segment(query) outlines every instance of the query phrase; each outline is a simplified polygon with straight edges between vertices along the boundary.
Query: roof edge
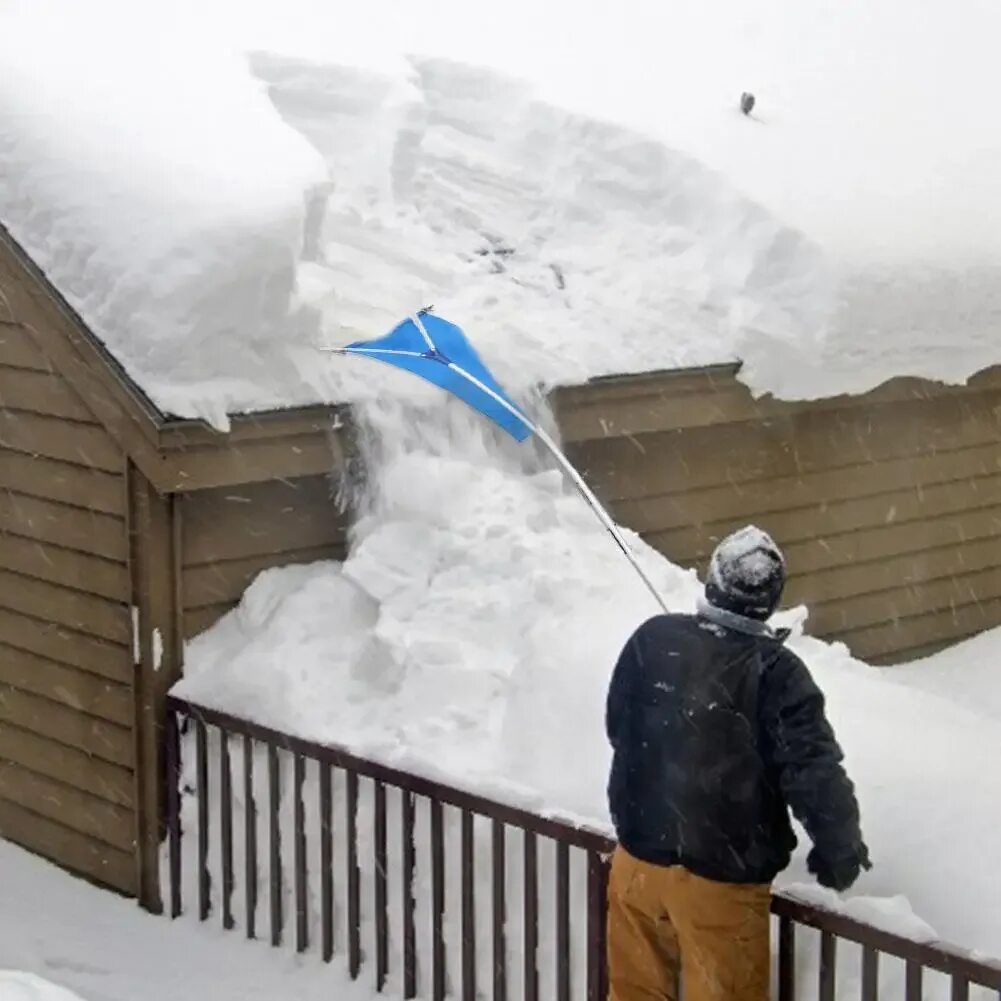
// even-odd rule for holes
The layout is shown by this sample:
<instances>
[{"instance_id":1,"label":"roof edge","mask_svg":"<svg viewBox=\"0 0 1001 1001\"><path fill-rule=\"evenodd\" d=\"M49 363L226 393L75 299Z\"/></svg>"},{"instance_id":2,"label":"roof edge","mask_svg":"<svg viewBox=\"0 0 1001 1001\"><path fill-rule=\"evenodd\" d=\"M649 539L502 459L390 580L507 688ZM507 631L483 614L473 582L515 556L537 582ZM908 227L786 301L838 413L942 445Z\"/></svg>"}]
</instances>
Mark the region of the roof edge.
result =
<instances>
[{"instance_id":1,"label":"roof edge","mask_svg":"<svg viewBox=\"0 0 1001 1001\"><path fill-rule=\"evenodd\" d=\"M330 472L345 460L339 432L347 423L345 406L312 406L235 415L230 432L219 432L203 421L170 417L159 409L4 226L0 223L0 287L10 320L24 328L53 366L78 393L116 443L161 494L228 485L267 477L272 466L276 477ZM290 455L281 456L283 438Z\"/></svg>"}]
</instances>

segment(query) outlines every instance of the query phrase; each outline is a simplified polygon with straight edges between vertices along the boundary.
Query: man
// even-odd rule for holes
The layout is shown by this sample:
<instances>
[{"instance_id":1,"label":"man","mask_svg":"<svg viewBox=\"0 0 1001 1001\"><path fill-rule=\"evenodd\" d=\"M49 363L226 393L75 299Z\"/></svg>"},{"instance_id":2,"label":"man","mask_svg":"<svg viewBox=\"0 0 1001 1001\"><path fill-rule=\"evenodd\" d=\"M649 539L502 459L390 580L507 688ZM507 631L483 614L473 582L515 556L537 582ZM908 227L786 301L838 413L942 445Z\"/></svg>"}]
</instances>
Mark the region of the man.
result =
<instances>
[{"instance_id":1,"label":"man","mask_svg":"<svg viewBox=\"0 0 1001 1001\"><path fill-rule=\"evenodd\" d=\"M607 729L614 753L609 786L610 807L619 842L610 875L608 933L610 1001L649 1001L675 997L679 970L687 1001L767 1001L769 993L769 901L771 880L787 865L796 842L789 818L790 807L814 843L807 864L820 883L840 891L849 888L869 862L853 787L841 766L842 754L825 714L823 697L802 661L782 645L787 634L774 632L766 623L777 607L785 581L784 557L768 535L750 526L722 541L713 555L697 615L662 615L645 622L628 641L616 666L608 694Z\"/></svg>"}]
</instances>

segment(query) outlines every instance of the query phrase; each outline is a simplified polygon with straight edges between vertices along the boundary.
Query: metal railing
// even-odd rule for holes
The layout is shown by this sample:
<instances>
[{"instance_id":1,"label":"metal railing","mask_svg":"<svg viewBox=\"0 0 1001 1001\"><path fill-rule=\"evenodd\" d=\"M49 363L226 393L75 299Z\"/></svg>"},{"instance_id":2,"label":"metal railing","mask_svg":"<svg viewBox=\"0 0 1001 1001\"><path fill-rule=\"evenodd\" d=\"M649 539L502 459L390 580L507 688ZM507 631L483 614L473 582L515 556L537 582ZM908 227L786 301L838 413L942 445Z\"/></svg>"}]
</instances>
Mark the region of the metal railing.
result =
<instances>
[{"instance_id":1,"label":"metal railing","mask_svg":"<svg viewBox=\"0 0 1001 1001\"><path fill-rule=\"evenodd\" d=\"M376 989L382 991L391 976L405 999L425 992L435 1001L451 996L473 1001L478 997L605 1001L605 920L608 861L615 844L602 832L549 818L358 756L336 746L312 742L170 696L167 708L167 824L170 915L181 915L185 890L194 895L203 922L217 909L224 929L242 928L248 938L259 937L259 897L267 895L267 936L275 947L285 942L287 903L291 903L295 951L305 952L315 943L324 962L334 959L336 925L351 978L370 968ZM923 944L777 893L771 906L778 923L777 994L779 1001L797 998L797 931L805 927L820 932L815 994L817 1001L833 1001L838 993L838 942L861 946L860 1001L878 1001L881 955L904 963L904 1001L920 1001L926 994L926 971L948 976L950 1001L968 1001L972 984L1001 994L1001 965L944 944ZM181 732L194 744L192 812L197 847L186 871L182 851ZM242 887L237 895L237 856L242 854ZM360 836L364 782L366 835ZM235 780L232 759L237 754L243 763ZM291 822L291 854L284 839ZM540 871L552 881L544 889Z\"/></svg>"}]
</instances>

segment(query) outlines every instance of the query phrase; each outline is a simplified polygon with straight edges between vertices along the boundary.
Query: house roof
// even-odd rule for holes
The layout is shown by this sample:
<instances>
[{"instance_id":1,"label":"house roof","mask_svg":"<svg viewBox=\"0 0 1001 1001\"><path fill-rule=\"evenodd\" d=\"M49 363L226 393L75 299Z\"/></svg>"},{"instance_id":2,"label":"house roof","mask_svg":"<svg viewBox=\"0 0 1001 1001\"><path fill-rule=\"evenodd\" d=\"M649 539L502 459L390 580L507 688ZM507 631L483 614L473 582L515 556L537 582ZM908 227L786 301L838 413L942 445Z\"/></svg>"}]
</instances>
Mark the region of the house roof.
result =
<instances>
[{"instance_id":1,"label":"house roof","mask_svg":"<svg viewBox=\"0 0 1001 1001\"><path fill-rule=\"evenodd\" d=\"M6 321L22 326L53 366L72 386L115 441L160 493L173 493L259 480L330 472L344 462L344 408L329 406L314 406L236 416L228 433L217 432L202 420L178 419L162 412L127 373L2 225L0 225L0 310L6 311Z\"/></svg>"}]
</instances>

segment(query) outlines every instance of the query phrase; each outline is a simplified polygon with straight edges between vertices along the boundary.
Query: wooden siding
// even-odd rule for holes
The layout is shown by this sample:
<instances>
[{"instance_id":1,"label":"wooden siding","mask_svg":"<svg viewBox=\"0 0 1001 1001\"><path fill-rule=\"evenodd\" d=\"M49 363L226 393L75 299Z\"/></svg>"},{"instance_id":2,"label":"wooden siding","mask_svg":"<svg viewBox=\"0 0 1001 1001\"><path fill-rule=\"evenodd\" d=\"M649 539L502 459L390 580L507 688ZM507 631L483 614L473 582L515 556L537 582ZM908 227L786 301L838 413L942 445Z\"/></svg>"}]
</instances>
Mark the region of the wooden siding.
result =
<instances>
[{"instance_id":1,"label":"wooden siding","mask_svg":"<svg viewBox=\"0 0 1001 1001\"><path fill-rule=\"evenodd\" d=\"M1001 622L1001 369L984 372L965 387L949 387L914 379L897 379L866 395L797 403L753 399L730 366L715 369L606 380L554 393L558 419L569 453L619 519L676 562L703 570L714 545L727 533L751 521L770 531L785 549L791 570L786 602L811 605L810 628L816 634L846 642L856 655L884 664L928 653Z\"/></svg>"},{"instance_id":2,"label":"wooden siding","mask_svg":"<svg viewBox=\"0 0 1001 1001\"><path fill-rule=\"evenodd\" d=\"M266 568L343 557L346 531L346 517L339 511L328 476L313 476L198 492L183 497L181 526L183 629L187 638L208 627L238 602L241 595L257 574Z\"/></svg>"},{"instance_id":3,"label":"wooden siding","mask_svg":"<svg viewBox=\"0 0 1001 1001\"><path fill-rule=\"evenodd\" d=\"M131 596L123 452L74 390L23 328L0 320L0 833L91 879L130 893L135 891L134 713Z\"/></svg>"}]
</instances>

